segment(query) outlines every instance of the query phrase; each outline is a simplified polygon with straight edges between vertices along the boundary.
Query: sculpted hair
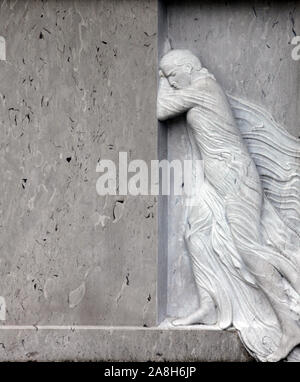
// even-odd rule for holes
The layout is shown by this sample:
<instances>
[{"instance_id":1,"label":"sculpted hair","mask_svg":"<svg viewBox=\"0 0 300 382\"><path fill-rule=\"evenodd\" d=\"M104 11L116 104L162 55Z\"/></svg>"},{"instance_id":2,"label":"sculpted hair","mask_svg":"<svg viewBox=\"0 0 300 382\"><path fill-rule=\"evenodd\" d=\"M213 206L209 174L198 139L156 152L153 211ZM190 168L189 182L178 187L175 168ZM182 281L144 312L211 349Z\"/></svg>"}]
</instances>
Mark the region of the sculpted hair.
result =
<instances>
[{"instance_id":1,"label":"sculpted hair","mask_svg":"<svg viewBox=\"0 0 300 382\"><path fill-rule=\"evenodd\" d=\"M162 58L160 66L164 68L164 65L171 65L182 66L187 64L191 64L194 70L200 70L202 67L202 65L198 57L197 57L188 50L176 49L170 51L166 54Z\"/></svg>"}]
</instances>

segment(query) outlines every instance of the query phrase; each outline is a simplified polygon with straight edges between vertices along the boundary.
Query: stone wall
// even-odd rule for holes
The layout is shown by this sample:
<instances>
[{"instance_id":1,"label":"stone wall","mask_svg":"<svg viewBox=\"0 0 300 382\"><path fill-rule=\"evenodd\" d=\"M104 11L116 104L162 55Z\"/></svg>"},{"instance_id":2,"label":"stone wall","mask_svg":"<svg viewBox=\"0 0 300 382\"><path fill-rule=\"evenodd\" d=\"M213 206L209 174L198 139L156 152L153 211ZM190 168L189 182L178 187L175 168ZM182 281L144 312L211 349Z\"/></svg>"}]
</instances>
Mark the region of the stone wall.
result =
<instances>
[{"instance_id":1,"label":"stone wall","mask_svg":"<svg viewBox=\"0 0 300 382\"><path fill-rule=\"evenodd\" d=\"M128 153L128 160L137 159L177 158L188 154L183 119L167 126L156 121L157 60L162 54L166 37L170 38L173 48L188 48L195 52L228 92L251 100L265 107L295 135L299 135L299 63L291 59L291 39L295 33L300 34L299 5L293 2L286 5L259 2L229 6L227 2L215 4L204 1L108 0L4 1L0 1L0 35L6 39L6 61L0 61L0 170L2 177L0 197L0 294L6 303L6 316L0 329L0 360L100 360L245 361L251 359L242 346L236 333L198 328L169 329L153 328L168 315L183 315L196 308L198 301L188 256L183 243L184 214L182 209L173 207L176 200L149 196L99 196L96 191L97 174L96 167L100 159L111 159L117 162L120 150Z\"/></svg>"},{"instance_id":2,"label":"stone wall","mask_svg":"<svg viewBox=\"0 0 300 382\"><path fill-rule=\"evenodd\" d=\"M0 118L1 224L0 295L5 298L7 311L5 325L41 324L124 325L156 325L157 202L155 197L99 196L96 192L96 165L100 159L118 160L118 151L128 151L128 161L137 158L147 161L157 158L156 83L157 45L157 1L138 0L33 1L0 1L0 34L6 39L7 61L0 61Z\"/></svg>"}]
</instances>

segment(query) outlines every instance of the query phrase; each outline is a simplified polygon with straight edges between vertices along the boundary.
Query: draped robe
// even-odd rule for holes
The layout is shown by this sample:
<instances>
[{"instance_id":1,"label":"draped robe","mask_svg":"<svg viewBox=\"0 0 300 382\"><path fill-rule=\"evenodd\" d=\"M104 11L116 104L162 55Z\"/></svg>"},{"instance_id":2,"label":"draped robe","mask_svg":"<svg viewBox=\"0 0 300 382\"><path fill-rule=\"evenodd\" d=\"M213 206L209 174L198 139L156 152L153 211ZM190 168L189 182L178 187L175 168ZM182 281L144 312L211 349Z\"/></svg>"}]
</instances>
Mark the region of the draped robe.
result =
<instances>
[{"instance_id":1,"label":"draped robe","mask_svg":"<svg viewBox=\"0 0 300 382\"><path fill-rule=\"evenodd\" d=\"M158 119L164 120L186 112L188 127L204 162L204 182L197 192L197 203L190 207L185 238L191 259L196 283L199 289L203 289L215 303L218 317L217 324L222 330L234 326L248 350L259 360L277 360L288 354L300 341L299 315L300 311L300 225L300 141L291 136L273 120L267 112L259 107L225 94L214 78L206 69L201 69L202 75L190 86L183 89L172 89L166 78L162 78L159 89L157 107ZM269 358L278 353L274 359Z\"/></svg>"}]
</instances>

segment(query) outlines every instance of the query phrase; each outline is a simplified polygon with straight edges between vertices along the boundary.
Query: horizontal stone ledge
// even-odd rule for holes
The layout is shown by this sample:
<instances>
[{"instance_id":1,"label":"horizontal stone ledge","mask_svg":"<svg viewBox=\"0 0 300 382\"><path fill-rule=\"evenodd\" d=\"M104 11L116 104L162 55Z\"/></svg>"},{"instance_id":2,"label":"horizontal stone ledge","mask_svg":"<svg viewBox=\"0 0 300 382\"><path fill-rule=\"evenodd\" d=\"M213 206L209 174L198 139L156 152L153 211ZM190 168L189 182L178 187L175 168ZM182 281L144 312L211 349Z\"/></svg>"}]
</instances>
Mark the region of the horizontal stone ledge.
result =
<instances>
[{"instance_id":1,"label":"horizontal stone ledge","mask_svg":"<svg viewBox=\"0 0 300 382\"><path fill-rule=\"evenodd\" d=\"M0 329L0 361L7 361L134 361L168 361L181 362L185 361L206 362L246 362L254 359L247 353L235 331L221 331L213 328L189 327L168 329L135 327L81 326L27 326L14 326L2 325Z\"/></svg>"}]
</instances>

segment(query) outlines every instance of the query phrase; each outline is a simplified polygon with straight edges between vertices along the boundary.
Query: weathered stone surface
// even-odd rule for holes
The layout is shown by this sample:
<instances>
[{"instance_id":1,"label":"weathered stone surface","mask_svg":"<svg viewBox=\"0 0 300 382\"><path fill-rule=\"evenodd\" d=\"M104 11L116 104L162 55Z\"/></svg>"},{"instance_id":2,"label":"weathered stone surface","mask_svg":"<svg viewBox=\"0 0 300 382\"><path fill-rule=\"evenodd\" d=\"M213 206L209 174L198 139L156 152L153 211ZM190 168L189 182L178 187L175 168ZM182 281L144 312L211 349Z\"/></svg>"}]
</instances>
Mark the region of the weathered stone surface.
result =
<instances>
[{"instance_id":1,"label":"weathered stone surface","mask_svg":"<svg viewBox=\"0 0 300 382\"><path fill-rule=\"evenodd\" d=\"M117 160L119 151L128 151L128 160L138 158L147 161L157 157L156 85L156 59L157 21L156 2L147 0L51 1L1 1L0 34L6 39L7 51L6 61L0 61L0 130L1 218L0 295L5 298L7 311L5 324L65 324L156 325L156 286L157 226L156 199L152 197L101 197L96 192L96 164L101 159ZM73 291L85 284L85 294L73 302L68 301ZM144 213L147 209L152 211L149 217Z\"/></svg>"},{"instance_id":2,"label":"weathered stone surface","mask_svg":"<svg viewBox=\"0 0 300 382\"><path fill-rule=\"evenodd\" d=\"M84 330L35 330L11 330L2 334L0 348L0 359L23 361L33 360L46 361L62 361L66 360L81 361L200 361L227 361L246 362L252 359L244 349L236 333L227 331L190 329L161 330L154 328L130 328L103 328Z\"/></svg>"},{"instance_id":3,"label":"weathered stone surface","mask_svg":"<svg viewBox=\"0 0 300 382\"><path fill-rule=\"evenodd\" d=\"M241 361L249 359L235 332L145 329L143 325L153 326L156 322L157 242L157 200L153 197L98 197L95 187L98 175L95 170L99 159L118 159L118 151L127 151L130 159L140 158L148 161L157 157L156 87L157 53L157 0L88 0L30 1L0 1L0 34L6 38L7 48L6 61L0 61L0 173L2 177L0 197L0 241L1 245L0 272L1 318L5 318L2 309L6 305L6 325L42 324L55 325L138 325L138 328L106 328L90 330L32 330L0 329L0 360L154 360ZM230 15L234 17L227 30L229 36L221 34L223 26L228 24L228 14L219 8L205 8L214 15L208 17L202 1L196 14L193 5L184 1L185 10L177 3L169 11L169 26L172 30L172 46L194 49L193 37L201 57L205 53L205 64L213 71L226 90L242 89L241 96L246 95L266 106L295 133L297 86L297 63L289 61L291 48L287 41L293 18L297 32L298 19L295 12L286 27L287 35L280 37L280 28L285 12L273 13L265 35L263 29L265 13L249 6L245 18L239 16L239 8ZM182 299L171 299L172 307L168 312L185 313L184 294L195 291L188 275L181 285ZM257 62L253 65L247 38L252 34L260 46L254 47ZM237 41L233 40L234 50L223 47L225 37L228 45L235 32L240 34L239 43L243 53L239 57ZM166 261L158 264L161 278L166 282ZM165 287L160 298L166 304L167 299ZM250 13L254 21L246 28ZM265 38L273 35L272 45ZM279 68L272 74L269 67ZM201 29L207 25L207 35ZM188 18L199 19L190 23ZM162 317L166 307L161 307Z\"/></svg>"}]
</instances>

